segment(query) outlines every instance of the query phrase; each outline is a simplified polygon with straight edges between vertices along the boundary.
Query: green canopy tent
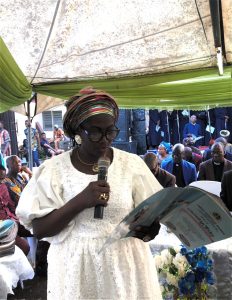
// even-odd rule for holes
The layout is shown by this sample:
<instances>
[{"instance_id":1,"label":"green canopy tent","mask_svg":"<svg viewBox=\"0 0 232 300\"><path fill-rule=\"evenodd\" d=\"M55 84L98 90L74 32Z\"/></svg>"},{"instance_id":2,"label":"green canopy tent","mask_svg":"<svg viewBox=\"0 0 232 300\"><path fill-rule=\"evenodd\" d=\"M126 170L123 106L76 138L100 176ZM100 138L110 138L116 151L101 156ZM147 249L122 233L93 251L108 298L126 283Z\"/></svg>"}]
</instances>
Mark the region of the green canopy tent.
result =
<instances>
[{"instance_id":1,"label":"green canopy tent","mask_svg":"<svg viewBox=\"0 0 232 300\"><path fill-rule=\"evenodd\" d=\"M232 106L232 85L231 68L226 66L223 76L219 76L216 68L157 74L152 75L128 76L104 79L76 80L66 82L62 81L34 84L30 84L14 60L1 38L0 45L1 51L0 62L1 70L0 77L1 81L0 88L0 98L1 100L0 111L5 111L30 99L33 93L54 98L58 98L64 100L75 94L79 90L85 86L91 85L98 89L104 89L116 97L120 107L129 108L155 108L164 109L168 108L177 109L185 108L192 109L204 109L219 106Z\"/></svg>"},{"instance_id":2,"label":"green canopy tent","mask_svg":"<svg viewBox=\"0 0 232 300\"><path fill-rule=\"evenodd\" d=\"M131 0L118 1L98 0L91 1L63 0L37 1L21 0L0 0L2 38L0 42L0 111L12 110L26 114L25 102L36 94L37 102L37 113L58 105L85 86L89 85L106 90L114 96L122 108L177 108L206 109L219 106L231 106L232 100L231 67L225 67L223 76L218 76L217 57L221 49L215 47L210 3L216 3L220 9L224 32L224 64L228 65L232 64L232 28L231 15L232 0L205 0L197 1L179 0L175 1Z\"/></svg>"}]
</instances>

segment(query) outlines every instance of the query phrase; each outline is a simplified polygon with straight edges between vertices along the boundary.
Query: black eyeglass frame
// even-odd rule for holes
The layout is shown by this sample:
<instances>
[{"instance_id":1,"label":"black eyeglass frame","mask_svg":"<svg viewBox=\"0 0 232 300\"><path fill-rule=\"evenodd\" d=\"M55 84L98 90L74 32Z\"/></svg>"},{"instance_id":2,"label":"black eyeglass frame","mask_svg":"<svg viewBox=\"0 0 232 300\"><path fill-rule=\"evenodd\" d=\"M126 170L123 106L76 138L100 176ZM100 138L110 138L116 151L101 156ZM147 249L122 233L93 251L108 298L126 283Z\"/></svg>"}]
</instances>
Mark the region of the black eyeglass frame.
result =
<instances>
[{"instance_id":1,"label":"black eyeglass frame","mask_svg":"<svg viewBox=\"0 0 232 300\"><path fill-rule=\"evenodd\" d=\"M99 139L92 139L91 136L91 130L88 130L81 125L80 124L80 128L84 131L88 138L91 142L97 142L101 141L104 136L105 136L108 141L112 142L118 135L120 131L120 129L115 126L113 128L109 129L109 126L104 132L101 128L97 127L93 127L96 128L101 135L100 137L99 135ZM112 138L108 138L110 137L106 134L110 132L116 132L115 136Z\"/></svg>"}]
</instances>

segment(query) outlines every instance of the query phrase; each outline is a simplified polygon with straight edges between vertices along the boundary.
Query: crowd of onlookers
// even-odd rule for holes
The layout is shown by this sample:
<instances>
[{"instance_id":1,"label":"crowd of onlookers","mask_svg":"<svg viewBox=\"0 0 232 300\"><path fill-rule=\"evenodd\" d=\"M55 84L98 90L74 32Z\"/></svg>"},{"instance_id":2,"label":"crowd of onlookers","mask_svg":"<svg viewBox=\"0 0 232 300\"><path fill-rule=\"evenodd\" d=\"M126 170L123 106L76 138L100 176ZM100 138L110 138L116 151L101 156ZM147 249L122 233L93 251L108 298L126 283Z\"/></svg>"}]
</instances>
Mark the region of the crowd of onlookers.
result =
<instances>
[{"instance_id":1,"label":"crowd of onlookers","mask_svg":"<svg viewBox=\"0 0 232 300\"><path fill-rule=\"evenodd\" d=\"M29 144L29 129L31 134L31 149L32 153L33 167L37 167L40 166L42 160L53 157L54 156L63 153L65 149L62 149L62 142L67 140L62 129L58 125L54 125L53 135L53 139L48 139L45 132L40 132L35 128L32 127L30 121L26 119L24 132L25 138L22 144L18 148L18 156L23 160L28 162ZM0 121L0 142L1 148L0 155L1 163L5 166L4 157L11 156L11 140L9 132L5 129L2 121Z\"/></svg>"},{"instance_id":2,"label":"crowd of onlookers","mask_svg":"<svg viewBox=\"0 0 232 300\"><path fill-rule=\"evenodd\" d=\"M176 144L172 147L169 143L163 142L159 145L157 150L151 150L143 156L144 160L154 175L163 187L168 187L173 186L184 187L198 180L205 180L222 182L222 186L221 197L228 209L232 211L232 155L231 146L224 137L220 137L213 141L212 146L200 151L199 148L195 147L193 139L190 137L184 139L183 144L179 143Z\"/></svg>"},{"instance_id":3,"label":"crowd of onlookers","mask_svg":"<svg viewBox=\"0 0 232 300\"><path fill-rule=\"evenodd\" d=\"M19 149L18 156L11 153L11 140L9 132L4 128L4 124L0 120L0 146L1 144L0 158L0 221L10 219L15 221L18 225L18 232L15 241L15 243L23 252L27 257L30 250L28 239L28 237L33 237L31 233L19 223L18 219L15 212L22 192L25 186L26 186L32 175L32 171L28 168L29 134L29 129L31 134L31 149L32 153L33 167L39 167L43 158L50 158L64 152L64 150L60 148L60 144L65 138L63 130L56 125L54 126L53 139L49 141L44 132L39 133L37 129L33 128L28 120L25 120L25 127L24 131L25 137L23 144ZM49 245L47 242L39 241L37 247L37 253L40 253L39 257L36 261L36 274L46 274L47 261L46 258L47 252ZM26 160L26 164L22 164L24 157Z\"/></svg>"}]
</instances>

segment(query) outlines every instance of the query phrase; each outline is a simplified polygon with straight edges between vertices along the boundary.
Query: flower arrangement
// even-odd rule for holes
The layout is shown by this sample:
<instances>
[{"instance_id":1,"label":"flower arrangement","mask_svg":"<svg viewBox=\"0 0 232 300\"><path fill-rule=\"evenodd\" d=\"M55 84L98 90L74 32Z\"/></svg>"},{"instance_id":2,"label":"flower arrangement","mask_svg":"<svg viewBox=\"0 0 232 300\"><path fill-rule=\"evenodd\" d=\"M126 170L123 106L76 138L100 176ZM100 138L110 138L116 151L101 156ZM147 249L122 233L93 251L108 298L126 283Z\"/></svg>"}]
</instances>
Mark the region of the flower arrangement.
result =
<instances>
[{"instance_id":1,"label":"flower arrangement","mask_svg":"<svg viewBox=\"0 0 232 300\"><path fill-rule=\"evenodd\" d=\"M183 245L181 248L171 248L163 250L160 254L155 256L155 262L159 277L159 280L161 287L163 299L167 300L172 299L178 300L181 299L185 300L192 299L196 299L203 300L207 299L209 286L214 284L213 271L213 262L207 249L205 246L191 250L187 250Z\"/></svg>"}]
</instances>

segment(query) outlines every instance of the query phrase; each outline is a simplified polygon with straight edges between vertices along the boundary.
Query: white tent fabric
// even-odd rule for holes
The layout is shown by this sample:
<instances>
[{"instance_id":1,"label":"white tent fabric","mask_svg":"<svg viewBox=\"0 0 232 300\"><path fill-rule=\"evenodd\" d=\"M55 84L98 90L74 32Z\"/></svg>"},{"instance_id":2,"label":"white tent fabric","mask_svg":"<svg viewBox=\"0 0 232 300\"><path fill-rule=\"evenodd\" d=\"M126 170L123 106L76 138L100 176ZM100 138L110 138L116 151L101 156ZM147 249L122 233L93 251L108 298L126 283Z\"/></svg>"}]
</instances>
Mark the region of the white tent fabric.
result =
<instances>
[{"instance_id":1,"label":"white tent fabric","mask_svg":"<svg viewBox=\"0 0 232 300\"><path fill-rule=\"evenodd\" d=\"M0 0L1 28L2 37L17 63L29 80L33 79L33 83L38 82L45 82L58 79L87 78L102 76L115 76L129 74L135 74L160 72L199 68L216 65L215 51L209 5L209 0L113 0L84 0L80 1L74 0ZM227 61L232 62L232 23L229 19L231 18L232 0L223 0L222 3Z\"/></svg>"},{"instance_id":2,"label":"white tent fabric","mask_svg":"<svg viewBox=\"0 0 232 300\"><path fill-rule=\"evenodd\" d=\"M209 4L209 0L85 0L0 0L0 13L1 17L0 30L5 43L21 69L31 83L47 82L57 80L103 78L175 71L216 66L216 56ZM232 63L232 0L221 0L225 40L226 62ZM37 113L60 104L64 100L38 95L38 108ZM21 113L25 113L24 105L13 109Z\"/></svg>"}]
</instances>

